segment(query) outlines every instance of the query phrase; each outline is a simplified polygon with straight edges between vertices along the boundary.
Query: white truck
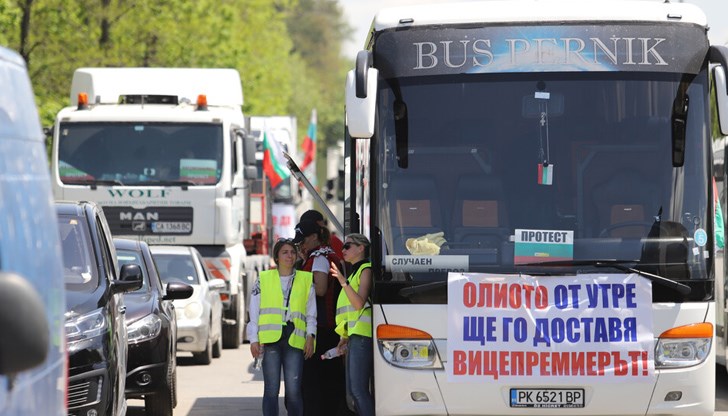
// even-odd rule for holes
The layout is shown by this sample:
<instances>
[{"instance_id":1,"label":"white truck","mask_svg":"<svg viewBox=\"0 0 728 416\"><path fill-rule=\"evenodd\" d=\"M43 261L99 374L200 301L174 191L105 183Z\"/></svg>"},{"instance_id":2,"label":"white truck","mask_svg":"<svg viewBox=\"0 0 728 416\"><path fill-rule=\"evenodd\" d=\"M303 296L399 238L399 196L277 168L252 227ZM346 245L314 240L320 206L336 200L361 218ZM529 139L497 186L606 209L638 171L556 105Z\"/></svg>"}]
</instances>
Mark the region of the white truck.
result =
<instances>
[{"instance_id":1,"label":"white truck","mask_svg":"<svg viewBox=\"0 0 728 416\"><path fill-rule=\"evenodd\" d=\"M247 289L259 270L267 267L267 261L256 256L247 257L243 242L248 216L250 181L256 177L254 142L245 131L245 119L242 111L243 95L239 72L234 69L158 68L80 68L75 71L71 88L71 106L59 111L53 130L52 169L53 192L56 199L95 201L102 206L115 236L140 239L150 244L192 245L202 253L213 276L226 280L227 288L220 294L224 304L223 329L224 348L237 348L243 338Z\"/></svg>"},{"instance_id":2,"label":"white truck","mask_svg":"<svg viewBox=\"0 0 728 416\"><path fill-rule=\"evenodd\" d=\"M256 140L256 155L259 178L263 178L262 162L263 158L263 132L266 132L281 145L283 151L289 154L295 154L297 147L297 121L295 116L249 116L249 130ZM297 184L293 176L289 177L272 190L272 220L273 242L279 238L293 238L295 233L294 228L298 220L296 208L300 201Z\"/></svg>"}]
</instances>

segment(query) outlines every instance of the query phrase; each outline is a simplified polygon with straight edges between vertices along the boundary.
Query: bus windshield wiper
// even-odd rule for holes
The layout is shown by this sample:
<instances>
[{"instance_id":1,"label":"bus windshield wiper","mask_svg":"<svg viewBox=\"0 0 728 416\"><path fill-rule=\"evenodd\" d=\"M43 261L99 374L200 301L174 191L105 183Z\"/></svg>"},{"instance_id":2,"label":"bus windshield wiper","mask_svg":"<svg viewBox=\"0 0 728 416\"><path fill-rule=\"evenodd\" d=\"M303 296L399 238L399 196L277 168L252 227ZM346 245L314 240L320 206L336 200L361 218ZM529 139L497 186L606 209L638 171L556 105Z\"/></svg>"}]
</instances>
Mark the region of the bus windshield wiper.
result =
<instances>
[{"instance_id":1,"label":"bus windshield wiper","mask_svg":"<svg viewBox=\"0 0 728 416\"><path fill-rule=\"evenodd\" d=\"M124 186L124 183L119 180L111 179L104 179L100 180L95 180L89 184L92 190L93 190L97 189L98 185L113 186Z\"/></svg>"},{"instance_id":2,"label":"bus windshield wiper","mask_svg":"<svg viewBox=\"0 0 728 416\"><path fill-rule=\"evenodd\" d=\"M691 291L690 287L679 282L666 278L662 276L643 271L625 264L640 264L639 260L596 259L585 259L583 260L566 260L538 262L519 264L519 266L535 266L558 267L583 266L592 266L600 268L607 267L611 267L621 271L639 274L658 284L672 289L683 295L688 295Z\"/></svg>"},{"instance_id":3,"label":"bus windshield wiper","mask_svg":"<svg viewBox=\"0 0 728 416\"><path fill-rule=\"evenodd\" d=\"M449 282L446 280L442 281L429 282L406 287L399 290L399 295L405 297L410 297L413 295L424 292L441 288L442 286L446 286Z\"/></svg>"}]
</instances>

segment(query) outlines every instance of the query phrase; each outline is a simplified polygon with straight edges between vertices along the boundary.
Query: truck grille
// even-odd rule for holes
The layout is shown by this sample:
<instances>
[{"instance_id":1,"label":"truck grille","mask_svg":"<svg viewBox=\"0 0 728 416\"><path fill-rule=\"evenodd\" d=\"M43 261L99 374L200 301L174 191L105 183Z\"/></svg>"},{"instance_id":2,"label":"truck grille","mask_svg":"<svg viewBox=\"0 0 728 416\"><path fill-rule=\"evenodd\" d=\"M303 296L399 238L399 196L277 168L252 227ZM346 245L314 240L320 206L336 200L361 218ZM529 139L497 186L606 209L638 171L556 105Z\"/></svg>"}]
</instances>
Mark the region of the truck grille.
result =
<instances>
[{"instance_id":1,"label":"truck grille","mask_svg":"<svg viewBox=\"0 0 728 416\"><path fill-rule=\"evenodd\" d=\"M191 235L193 226L193 207L148 207L140 209L129 206L107 206L102 208L113 235Z\"/></svg>"}]
</instances>

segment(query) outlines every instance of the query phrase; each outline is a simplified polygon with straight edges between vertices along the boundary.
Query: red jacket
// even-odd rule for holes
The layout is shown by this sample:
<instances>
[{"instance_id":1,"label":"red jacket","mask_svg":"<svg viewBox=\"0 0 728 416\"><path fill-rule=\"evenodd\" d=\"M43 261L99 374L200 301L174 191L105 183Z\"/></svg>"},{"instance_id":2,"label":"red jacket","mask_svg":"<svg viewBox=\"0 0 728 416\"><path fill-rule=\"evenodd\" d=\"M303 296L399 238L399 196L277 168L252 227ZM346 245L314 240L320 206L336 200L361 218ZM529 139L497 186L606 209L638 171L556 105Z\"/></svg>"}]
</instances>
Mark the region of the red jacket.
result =
<instances>
[{"instance_id":1,"label":"red jacket","mask_svg":"<svg viewBox=\"0 0 728 416\"><path fill-rule=\"evenodd\" d=\"M337 279L329 273L328 278L327 290L324 296L317 296L317 325L332 329L336 327L335 319L336 311L336 304L341 287ZM339 269L341 273L345 273L342 260L329 245L323 245L311 251L311 252L300 270L311 272L315 258L321 256L325 256L330 264L334 264Z\"/></svg>"}]
</instances>

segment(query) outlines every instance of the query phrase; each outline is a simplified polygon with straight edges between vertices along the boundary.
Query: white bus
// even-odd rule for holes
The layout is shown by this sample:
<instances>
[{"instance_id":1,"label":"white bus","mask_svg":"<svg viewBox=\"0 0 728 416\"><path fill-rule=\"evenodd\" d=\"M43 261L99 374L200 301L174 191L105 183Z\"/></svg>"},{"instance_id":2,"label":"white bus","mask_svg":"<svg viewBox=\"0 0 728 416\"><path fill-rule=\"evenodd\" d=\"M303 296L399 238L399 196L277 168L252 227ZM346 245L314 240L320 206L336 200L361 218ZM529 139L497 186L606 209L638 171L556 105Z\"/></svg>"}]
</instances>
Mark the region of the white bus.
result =
<instances>
[{"instance_id":1,"label":"white bus","mask_svg":"<svg viewBox=\"0 0 728 416\"><path fill-rule=\"evenodd\" d=\"M375 16L369 36L346 82L347 164L347 232L362 232L372 237L373 291L374 392L376 415L458 415L511 414L712 415L715 401L715 259L711 162L711 95L717 99L721 130L728 133L728 98L725 76L728 48L708 44L706 16L693 5L638 1L488 1L384 9Z\"/></svg>"}]
</instances>

